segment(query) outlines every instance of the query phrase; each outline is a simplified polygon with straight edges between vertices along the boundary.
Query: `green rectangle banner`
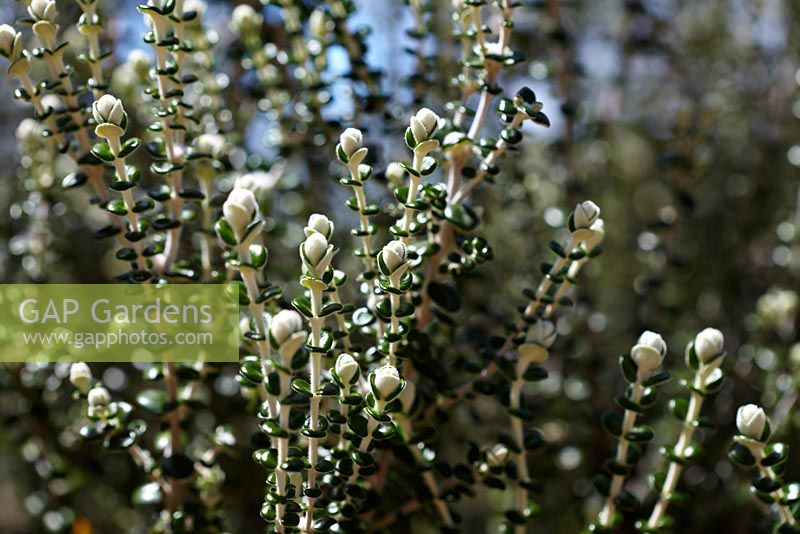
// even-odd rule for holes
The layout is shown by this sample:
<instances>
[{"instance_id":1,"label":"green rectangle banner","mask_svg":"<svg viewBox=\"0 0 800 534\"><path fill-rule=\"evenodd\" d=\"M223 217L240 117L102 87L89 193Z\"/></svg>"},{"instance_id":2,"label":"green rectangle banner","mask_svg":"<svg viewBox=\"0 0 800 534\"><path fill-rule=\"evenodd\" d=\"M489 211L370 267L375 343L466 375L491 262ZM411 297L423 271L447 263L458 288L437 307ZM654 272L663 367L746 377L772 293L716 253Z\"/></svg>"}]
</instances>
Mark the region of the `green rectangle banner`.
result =
<instances>
[{"instance_id":1,"label":"green rectangle banner","mask_svg":"<svg viewBox=\"0 0 800 534\"><path fill-rule=\"evenodd\" d=\"M162 285L134 284L16 284L0 286L0 361L5 362L200 362L237 362L240 341L238 292L231 285L213 284L166 284Z\"/></svg>"}]
</instances>

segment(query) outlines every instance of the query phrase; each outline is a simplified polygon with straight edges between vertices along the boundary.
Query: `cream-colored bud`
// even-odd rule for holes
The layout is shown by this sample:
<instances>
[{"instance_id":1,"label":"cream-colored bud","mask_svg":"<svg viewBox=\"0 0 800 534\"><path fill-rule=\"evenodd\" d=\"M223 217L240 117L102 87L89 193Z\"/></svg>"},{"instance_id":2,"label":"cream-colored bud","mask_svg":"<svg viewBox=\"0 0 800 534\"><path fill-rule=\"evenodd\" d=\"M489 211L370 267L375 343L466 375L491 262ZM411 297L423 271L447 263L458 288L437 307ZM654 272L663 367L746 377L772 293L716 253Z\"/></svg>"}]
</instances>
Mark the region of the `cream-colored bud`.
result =
<instances>
[{"instance_id":1,"label":"cream-colored bud","mask_svg":"<svg viewBox=\"0 0 800 534\"><path fill-rule=\"evenodd\" d=\"M416 113L415 117L424 128L425 130L425 139L429 138L437 131L440 118L438 115L428 108L422 108ZM418 143L421 139L417 138Z\"/></svg>"},{"instance_id":2,"label":"cream-colored bud","mask_svg":"<svg viewBox=\"0 0 800 534\"><path fill-rule=\"evenodd\" d=\"M385 399L395 393L400 386L401 382L400 376L398 371L394 366L388 365L384 365L374 372L374 383L373 394L379 399Z\"/></svg>"},{"instance_id":3,"label":"cream-colored bud","mask_svg":"<svg viewBox=\"0 0 800 534\"><path fill-rule=\"evenodd\" d=\"M486 452L486 461L490 468L498 468L506 465L510 456L510 451L504 444L498 444Z\"/></svg>"},{"instance_id":4,"label":"cream-colored bud","mask_svg":"<svg viewBox=\"0 0 800 534\"><path fill-rule=\"evenodd\" d=\"M660 366L666 354L667 347L663 339L659 334L649 331L645 331L631 350L631 357L637 365L640 379L642 379Z\"/></svg>"},{"instance_id":5,"label":"cream-colored bud","mask_svg":"<svg viewBox=\"0 0 800 534\"><path fill-rule=\"evenodd\" d=\"M765 431L768 419L763 409L755 404L747 404L739 408L737 412L736 423L739 433L749 438L760 441Z\"/></svg>"},{"instance_id":6,"label":"cream-colored bud","mask_svg":"<svg viewBox=\"0 0 800 534\"><path fill-rule=\"evenodd\" d=\"M233 11L231 17L231 29L240 34L248 33L258 29L263 23L263 19L262 15L256 12L250 5L244 4L239 4Z\"/></svg>"},{"instance_id":7,"label":"cream-colored bud","mask_svg":"<svg viewBox=\"0 0 800 534\"><path fill-rule=\"evenodd\" d=\"M223 154L226 144L224 136L217 134L203 134L194 139L194 145L197 150L202 153L211 155L212 157L217 158Z\"/></svg>"},{"instance_id":8,"label":"cream-colored bud","mask_svg":"<svg viewBox=\"0 0 800 534\"><path fill-rule=\"evenodd\" d=\"M360 371L360 368L357 362L350 354L342 353L336 360L334 369L335 369L337 375L343 384L348 385L353 384Z\"/></svg>"},{"instance_id":9,"label":"cream-colored bud","mask_svg":"<svg viewBox=\"0 0 800 534\"><path fill-rule=\"evenodd\" d=\"M103 407L108 406L111 400L110 394L106 388L101 386L96 386L88 392L87 398L88 402L91 407Z\"/></svg>"},{"instance_id":10,"label":"cream-colored bud","mask_svg":"<svg viewBox=\"0 0 800 534\"><path fill-rule=\"evenodd\" d=\"M305 242L301 246L303 253L311 266L317 266L324 257L327 252L328 246L328 242L324 235L315 232L308 236Z\"/></svg>"},{"instance_id":11,"label":"cream-colored bud","mask_svg":"<svg viewBox=\"0 0 800 534\"><path fill-rule=\"evenodd\" d=\"M257 210L257 203L253 192L248 189L240 188L234 188L223 205L223 213L237 238L240 242L246 229L254 220Z\"/></svg>"},{"instance_id":12,"label":"cream-colored bud","mask_svg":"<svg viewBox=\"0 0 800 534\"><path fill-rule=\"evenodd\" d=\"M92 373L88 365L83 362L77 362L72 364L70 368L69 379L70 382L73 386L84 394L88 392L90 388L92 377Z\"/></svg>"},{"instance_id":13,"label":"cream-colored bud","mask_svg":"<svg viewBox=\"0 0 800 534\"><path fill-rule=\"evenodd\" d=\"M387 167L385 173L387 179L392 182L398 182L404 178L406 170L397 162L390 162Z\"/></svg>"},{"instance_id":14,"label":"cream-colored bud","mask_svg":"<svg viewBox=\"0 0 800 534\"><path fill-rule=\"evenodd\" d=\"M713 328L706 328L695 336L694 349L696 354L702 363L707 363L716 358L723 352L724 338L722 332Z\"/></svg>"},{"instance_id":15,"label":"cream-colored bud","mask_svg":"<svg viewBox=\"0 0 800 534\"><path fill-rule=\"evenodd\" d=\"M282 310L273 317L270 326L270 332L274 340L280 345L296 333L303 329L303 320L298 312L291 310Z\"/></svg>"},{"instance_id":16,"label":"cream-colored bud","mask_svg":"<svg viewBox=\"0 0 800 534\"><path fill-rule=\"evenodd\" d=\"M340 136L339 140L343 153L349 158L358 150L362 147L363 139L362 132L355 128L347 128Z\"/></svg>"},{"instance_id":17,"label":"cream-colored bud","mask_svg":"<svg viewBox=\"0 0 800 534\"><path fill-rule=\"evenodd\" d=\"M31 17L36 21L46 21L54 24L56 21L56 4L55 0L32 0L28 7L28 11Z\"/></svg>"},{"instance_id":18,"label":"cream-colored bud","mask_svg":"<svg viewBox=\"0 0 800 534\"><path fill-rule=\"evenodd\" d=\"M593 201L585 201L578 204L574 210L573 221L575 229L590 228L600 215L600 209Z\"/></svg>"},{"instance_id":19,"label":"cream-colored bud","mask_svg":"<svg viewBox=\"0 0 800 534\"><path fill-rule=\"evenodd\" d=\"M384 246L381 252L383 262L390 272L394 272L404 264L407 262L407 249L405 244L399 240L394 240Z\"/></svg>"},{"instance_id":20,"label":"cream-colored bud","mask_svg":"<svg viewBox=\"0 0 800 534\"><path fill-rule=\"evenodd\" d=\"M21 38L19 33L11 26L7 24L0 25L0 54L11 61L15 61L19 57L21 50Z\"/></svg>"},{"instance_id":21,"label":"cream-colored bud","mask_svg":"<svg viewBox=\"0 0 800 534\"><path fill-rule=\"evenodd\" d=\"M107 123L124 128L127 120L127 116L121 101L112 95L106 94L92 104L92 111L95 122L99 125Z\"/></svg>"},{"instance_id":22,"label":"cream-colored bud","mask_svg":"<svg viewBox=\"0 0 800 534\"><path fill-rule=\"evenodd\" d=\"M321 234L327 238L325 239L330 239L332 235L334 228L333 222L328 219L328 217L323 214L314 213L310 216L307 225L304 230L306 236L309 236L316 232Z\"/></svg>"},{"instance_id":23,"label":"cream-colored bud","mask_svg":"<svg viewBox=\"0 0 800 534\"><path fill-rule=\"evenodd\" d=\"M251 190L255 196L259 197L269 191L273 190L278 181L278 175L272 172L258 171L255 171L241 175L237 178L235 184L235 188L242 188Z\"/></svg>"}]
</instances>

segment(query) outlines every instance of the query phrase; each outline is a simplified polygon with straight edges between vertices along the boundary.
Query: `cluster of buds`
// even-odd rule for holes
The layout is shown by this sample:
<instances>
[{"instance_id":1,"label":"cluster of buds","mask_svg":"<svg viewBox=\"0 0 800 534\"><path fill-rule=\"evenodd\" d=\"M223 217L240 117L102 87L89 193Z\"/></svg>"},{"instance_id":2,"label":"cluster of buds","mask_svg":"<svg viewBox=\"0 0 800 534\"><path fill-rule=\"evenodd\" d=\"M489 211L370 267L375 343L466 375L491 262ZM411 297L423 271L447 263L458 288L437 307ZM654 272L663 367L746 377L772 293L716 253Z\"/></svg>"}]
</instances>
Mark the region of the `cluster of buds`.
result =
<instances>
[{"instance_id":1,"label":"cluster of buds","mask_svg":"<svg viewBox=\"0 0 800 534\"><path fill-rule=\"evenodd\" d=\"M336 360L334 367L331 371L331 375L339 386L346 389L357 383L360 375L360 367L357 361L350 354L342 353Z\"/></svg>"},{"instance_id":2,"label":"cluster of buds","mask_svg":"<svg viewBox=\"0 0 800 534\"><path fill-rule=\"evenodd\" d=\"M406 244L399 240L394 240L385 245L382 250L378 253L378 263L381 273L388 278L391 287L397 289L401 288L401 281L412 263L408 260Z\"/></svg>"},{"instance_id":3,"label":"cluster of buds","mask_svg":"<svg viewBox=\"0 0 800 534\"><path fill-rule=\"evenodd\" d=\"M107 94L92 103L92 115L96 124L95 131L98 136L108 139L119 139L126 131L128 117L121 100L111 95Z\"/></svg>"}]
</instances>

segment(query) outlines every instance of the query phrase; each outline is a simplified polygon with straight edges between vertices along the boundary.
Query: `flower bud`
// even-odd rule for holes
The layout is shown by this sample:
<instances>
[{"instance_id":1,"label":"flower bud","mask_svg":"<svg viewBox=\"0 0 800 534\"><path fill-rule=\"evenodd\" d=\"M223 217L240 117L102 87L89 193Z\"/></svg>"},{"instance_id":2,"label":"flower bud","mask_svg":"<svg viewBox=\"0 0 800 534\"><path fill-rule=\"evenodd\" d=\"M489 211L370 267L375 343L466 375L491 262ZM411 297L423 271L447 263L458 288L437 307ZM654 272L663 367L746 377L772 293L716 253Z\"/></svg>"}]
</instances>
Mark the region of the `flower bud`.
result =
<instances>
[{"instance_id":1,"label":"flower bud","mask_svg":"<svg viewBox=\"0 0 800 534\"><path fill-rule=\"evenodd\" d=\"M244 4L238 4L232 13L230 26L233 31L241 35L252 32L259 29L263 23L263 17L253 9L250 5Z\"/></svg>"},{"instance_id":2,"label":"flower bud","mask_svg":"<svg viewBox=\"0 0 800 534\"><path fill-rule=\"evenodd\" d=\"M694 345L694 349L696 354L702 363L707 363L719 356L723 351L724 339L723 335L719 330L711 328L706 328L695 336Z\"/></svg>"},{"instance_id":3,"label":"flower bud","mask_svg":"<svg viewBox=\"0 0 800 534\"><path fill-rule=\"evenodd\" d=\"M55 24L56 20L56 4L55 0L32 0L28 7L28 11L31 17L36 21L46 21Z\"/></svg>"},{"instance_id":4,"label":"flower bud","mask_svg":"<svg viewBox=\"0 0 800 534\"><path fill-rule=\"evenodd\" d=\"M34 150L41 145L44 129L41 123L32 118L26 118L21 121L16 131L16 137L20 145L24 149L32 149Z\"/></svg>"},{"instance_id":5,"label":"flower bud","mask_svg":"<svg viewBox=\"0 0 800 534\"><path fill-rule=\"evenodd\" d=\"M234 188L223 205L223 213L237 238L240 242L246 229L253 221L256 215L257 209L257 203L253 192L248 189L240 188Z\"/></svg>"},{"instance_id":6,"label":"flower bud","mask_svg":"<svg viewBox=\"0 0 800 534\"><path fill-rule=\"evenodd\" d=\"M94 408L99 407L103 407L108 406L111 400L110 394L106 388L101 386L96 386L89 391L87 397L89 406Z\"/></svg>"},{"instance_id":7,"label":"flower bud","mask_svg":"<svg viewBox=\"0 0 800 534\"><path fill-rule=\"evenodd\" d=\"M406 170L397 162L390 162L387 167L385 173L386 178L391 182L398 182L404 178Z\"/></svg>"},{"instance_id":8,"label":"flower bud","mask_svg":"<svg viewBox=\"0 0 800 534\"><path fill-rule=\"evenodd\" d=\"M360 372L360 368L357 362L350 354L342 353L336 360L334 368L335 372L342 384L347 385L352 385L357 378Z\"/></svg>"},{"instance_id":9,"label":"flower bud","mask_svg":"<svg viewBox=\"0 0 800 534\"><path fill-rule=\"evenodd\" d=\"M296 311L290 310L282 310L273 317L270 326L270 333L272 337L278 345L282 344L294 334L303 330L303 319Z\"/></svg>"},{"instance_id":10,"label":"flower bud","mask_svg":"<svg viewBox=\"0 0 800 534\"><path fill-rule=\"evenodd\" d=\"M112 124L121 128L124 130L127 122L127 115L124 109L122 102L118 99L111 95L105 94L100 99L95 101L92 105L92 112L94 120L98 125L107 124Z\"/></svg>"},{"instance_id":11,"label":"flower bud","mask_svg":"<svg viewBox=\"0 0 800 534\"><path fill-rule=\"evenodd\" d=\"M325 256L328 248L328 242L324 235L315 232L311 234L301 246L303 254L308 262L311 266L317 266Z\"/></svg>"},{"instance_id":12,"label":"flower bud","mask_svg":"<svg viewBox=\"0 0 800 534\"><path fill-rule=\"evenodd\" d=\"M631 350L631 356L638 367L639 378L643 378L660 366L666 354L667 347L663 339L659 334L649 331L645 331Z\"/></svg>"},{"instance_id":13,"label":"flower bud","mask_svg":"<svg viewBox=\"0 0 800 534\"><path fill-rule=\"evenodd\" d=\"M410 120L410 125L412 136L417 144L430 139L438 128L439 116L428 108L421 108Z\"/></svg>"},{"instance_id":14,"label":"flower bud","mask_svg":"<svg viewBox=\"0 0 800 534\"><path fill-rule=\"evenodd\" d=\"M486 452L486 462L490 468L499 468L505 466L509 459L510 455L509 449L504 444L498 444Z\"/></svg>"},{"instance_id":15,"label":"flower bud","mask_svg":"<svg viewBox=\"0 0 800 534\"><path fill-rule=\"evenodd\" d=\"M11 61L15 61L20 56L22 44L21 35L11 26L7 24L0 25L0 54Z\"/></svg>"},{"instance_id":16,"label":"flower bud","mask_svg":"<svg viewBox=\"0 0 800 534\"><path fill-rule=\"evenodd\" d=\"M340 135L339 142L342 151L348 159L357 151L362 147L363 140L363 136L361 131L355 128L348 128Z\"/></svg>"},{"instance_id":17,"label":"flower bud","mask_svg":"<svg viewBox=\"0 0 800 534\"><path fill-rule=\"evenodd\" d=\"M410 413L414 405L416 398L416 387L413 382L407 381L404 387L397 398L400 404L402 412L406 414Z\"/></svg>"},{"instance_id":18,"label":"flower bud","mask_svg":"<svg viewBox=\"0 0 800 534\"><path fill-rule=\"evenodd\" d=\"M327 239L331 238L334 228L333 222L329 220L327 216L315 213L310 216L307 225L304 230L306 236L310 236L315 232L323 235Z\"/></svg>"},{"instance_id":19,"label":"flower bud","mask_svg":"<svg viewBox=\"0 0 800 534\"><path fill-rule=\"evenodd\" d=\"M574 210L573 221L575 229L590 228L600 215L600 209L593 201L585 201L578 204Z\"/></svg>"},{"instance_id":20,"label":"flower bud","mask_svg":"<svg viewBox=\"0 0 800 534\"><path fill-rule=\"evenodd\" d=\"M393 366L389 365L385 365L374 371L372 378L372 391L377 400L384 400L393 395L401 385L401 379L398 370Z\"/></svg>"},{"instance_id":21,"label":"flower bud","mask_svg":"<svg viewBox=\"0 0 800 534\"><path fill-rule=\"evenodd\" d=\"M391 274L394 272L407 262L407 247L401 240L394 240L384 246L381 252L382 259Z\"/></svg>"},{"instance_id":22,"label":"flower bud","mask_svg":"<svg viewBox=\"0 0 800 534\"><path fill-rule=\"evenodd\" d=\"M235 184L236 188L250 189L257 198L269 191L273 190L278 180L278 175L272 172L258 171L255 171L241 175L237 178Z\"/></svg>"},{"instance_id":23,"label":"flower bud","mask_svg":"<svg viewBox=\"0 0 800 534\"><path fill-rule=\"evenodd\" d=\"M82 361L71 364L69 376L69 380L72 385L81 392L85 394L89 391L92 378L92 374L88 365Z\"/></svg>"},{"instance_id":24,"label":"flower bud","mask_svg":"<svg viewBox=\"0 0 800 534\"><path fill-rule=\"evenodd\" d=\"M217 134L203 134L194 139L194 145L197 151L204 154L209 154L214 158L218 158L223 154L226 144L224 136Z\"/></svg>"},{"instance_id":25,"label":"flower bud","mask_svg":"<svg viewBox=\"0 0 800 534\"><path fill-rule=\"evenodd\" d=\"M738 408L736 419L736 423L739 433L754 440L761 441L768 423L768 419L763 409L755 404L748 404Z\"/></svg>"}]
</instances>

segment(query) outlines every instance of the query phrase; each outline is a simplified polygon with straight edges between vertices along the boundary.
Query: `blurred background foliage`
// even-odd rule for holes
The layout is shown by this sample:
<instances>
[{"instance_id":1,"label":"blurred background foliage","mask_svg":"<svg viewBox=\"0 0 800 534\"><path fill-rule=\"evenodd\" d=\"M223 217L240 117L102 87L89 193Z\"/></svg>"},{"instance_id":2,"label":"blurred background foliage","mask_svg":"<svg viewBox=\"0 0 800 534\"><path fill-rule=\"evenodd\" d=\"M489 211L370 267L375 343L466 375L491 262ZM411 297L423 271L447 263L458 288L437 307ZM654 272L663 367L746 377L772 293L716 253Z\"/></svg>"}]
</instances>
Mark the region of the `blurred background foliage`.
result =
<instances>
[{"instance_id":1,"label":"blurred background foliage","mask_svg":"<svg viewBox=\"0 0 800 534\"><path fill-rule=\"evenodd\" d=\"M800 163L800 4L786 0L525 1L517 11L512 46L528 60L502 74L506 94L530 84L553 122L549 131L529 125L519 154L507 159L494 187L480 187L472 197L486 216L480 233L493 245L495 260L458 279L467 312L457 316L457 342L451 354L454 386L467 375L458 370L500 325L514 319L522 287L536 287L549 240L562 238L564 219L578 200L591 199L602 207L607 236L603 255L591 263L575 296L576 312L557 321L561 336L549 364L550 375L529 399L548 444L532 463L532 474L543 483L542 514L531 522L531 532L578 532L599 505L590 480L615 447L599 423L623 382L615 361L646 328L662 333L670 345L666 368L684 378L683 347L704 326L714 326L726 333L728 382L706 409L719 429L701 434L706 454L683 477L692 502L674 511L681 532L768 532L763 509L747 494L748 477L726 459L737 405L761 402L772 416L779 440L800 444L800 411L796 407L800 374L800 345L796 345L800 217L797 174ZM127 497L138 481L126 456L100 455L76 437L78 407L67 401L69 388L61 385L68 368L30 365L0 374L0 531L140 532L147 528L148 516L132 509ZM274 280L285 282L290 297L299 262L295 251L307 213L323 211L337 221L338 242L347 243L352 222L326 128L336 133L354 117L349 58L339 46L328 48L327 88L332 99L324 108L320 136L299 129L300 144L276 144L282 125L272 112L259 109L259 82L240 65L242 45L225 24L235 1L208 0L207 22L219 38L218 68L227 106L216 117L225 132L240 132L242 150L230 158L233 170L271 169L277 183L264 203ZM0 79L0 220L0 280L5 281L97 282L114 276L114 258L89 238L93 222L84 197L26 181L26 161L16 149L15 127L30 111L9 98L15 86L5 76ZM377 171L402 155L402 119L422 102L440 113L454 96L450 79L459 72L457 50L450 35L449 0L429 1L431 31L440 38L414 39L407 34L415 20L398 0L360 0L350 23L369 29L366 65L382 73L379 84L387 99L381 110L360 117ZM245 437L223 464L227 476L223 503L232 532L254 532L263 528L257 511L263 484ZM234 379L236 367L222 370L213 385L213 410L200 411L195 425L212 432L220 415L243 436L253 429ZM458 428L483 426L488 437L505 429L501 406L478 400L459 405L440 429L442 451L462 449ZM115 45L112 63L122 64L130 50L142 47L143 22L132 1L102 1ZM468 532L492 531L502 493L488 491L457 508ZM51 205L43 240L52 255L33 256L24 239L41 198ZM109 367L103 373L104 383L122 397L142 379L133 367ZM663 401L650 415L659 445L673 441L679 428L666 414ZM287 37L273 7L265 8L268 40L285 47ZM632 492L650 503L654 497L644 476L631 479ZM422 515L412 524L401 519L394 532L428 532ZM375 199L385 192L386 177L381 172L367 193ZM0 20L11 21L19 7L8 0L0 5ZM641 470L663 462L655 446L651 446ZM62 17L75 20L79 7L62 1ZM788 464L787 480L800 478L800 461ZM125 98L136 123L148 120ZM119 97L124 95L124 78L114 79ZM682 394L673 382L664 395Z\"/></svg>"}]
</instances>

